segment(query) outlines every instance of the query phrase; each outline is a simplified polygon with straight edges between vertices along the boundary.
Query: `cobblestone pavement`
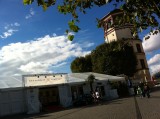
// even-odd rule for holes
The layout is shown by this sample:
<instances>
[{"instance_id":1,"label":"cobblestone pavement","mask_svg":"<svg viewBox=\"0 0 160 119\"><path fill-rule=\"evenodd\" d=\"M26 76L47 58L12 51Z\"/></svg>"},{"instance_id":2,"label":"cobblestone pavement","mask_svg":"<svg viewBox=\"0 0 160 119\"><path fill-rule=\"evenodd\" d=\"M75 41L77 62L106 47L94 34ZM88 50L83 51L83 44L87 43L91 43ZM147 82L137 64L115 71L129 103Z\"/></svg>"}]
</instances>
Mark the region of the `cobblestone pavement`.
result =
<instances>
[{"instance_id":1,"label":"cobblestone pavement","mask_svg":"<svg viewBox=\"0 0 160 119\"><path fill-rule=\"evenodd\" d=\"M19 115L10 117L6 117L3 119L160 119L160 90L151 93L151 98L147 99L149 98L132 97L119 99L113 100L109 102L103 102L103 104L99 105L86 106L84 107L74 108L62 111L45 114L31 115Z\"/></svg>"},{"instance_id":2,"label":"cobblestone pavement","mask_svg":"<svg viewBox=\"0 0 160 119\"><path fill-rule=\"evenodd\" d=\"M160 91L158 91L156 92L151 93L151 98L147 99L149 98L142 98L142 99L140 98L136 98L137 100L141 115L141 118L138 119L160 119Z\"/></svg>"}]
</instances>

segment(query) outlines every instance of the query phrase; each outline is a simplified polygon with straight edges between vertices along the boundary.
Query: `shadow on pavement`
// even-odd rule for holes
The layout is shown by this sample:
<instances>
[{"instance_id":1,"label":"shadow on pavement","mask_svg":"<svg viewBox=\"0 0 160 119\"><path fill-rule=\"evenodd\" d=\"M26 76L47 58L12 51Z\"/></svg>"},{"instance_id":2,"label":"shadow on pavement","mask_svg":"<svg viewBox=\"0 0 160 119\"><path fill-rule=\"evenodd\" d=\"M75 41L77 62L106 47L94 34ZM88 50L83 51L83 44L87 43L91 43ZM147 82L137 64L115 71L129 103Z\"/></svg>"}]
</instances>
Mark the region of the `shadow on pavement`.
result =
<instances>
[{"instance_id":1,"label":"shadow on pavement","mask_svg":"<svg viewBox=\"0 0 160 119\"><path fill-rule=\"evenodd\" d=\"M155 87L157 86L153 87L151 90L151 92L153 92L160 91L160 86Z\"/></svg>"},{"instance_id":2,"label":"shadow on pavement","mask_svg":"<svg viewBox=\"0 0 160 119\"><path fill-rule=\"evenodd\" d=\"M152 96L149 98L160 98L160 96Z\"/></svg>"}]
</instances>

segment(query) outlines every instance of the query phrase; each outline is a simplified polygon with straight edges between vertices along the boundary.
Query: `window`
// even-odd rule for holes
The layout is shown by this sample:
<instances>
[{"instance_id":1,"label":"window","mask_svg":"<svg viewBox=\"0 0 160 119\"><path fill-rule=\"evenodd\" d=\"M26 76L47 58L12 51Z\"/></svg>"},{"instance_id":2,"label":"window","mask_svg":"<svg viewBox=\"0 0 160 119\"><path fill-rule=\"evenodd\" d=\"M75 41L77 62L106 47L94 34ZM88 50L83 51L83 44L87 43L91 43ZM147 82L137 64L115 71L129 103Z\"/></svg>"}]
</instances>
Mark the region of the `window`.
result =
<instances>
[{"instance_id":1,"label":"window","mask_svg":"<svg viewBox=\"0 0 160 119\"><path fill-rule=\"evenodd\" d=\"M111 19L109 19L106 24L107 24L107 29L111 28L111 27L113 24L113 20Z\"/></svg>"},{"instance_id":2,"label":"window","mask_svg":"<svg viewBox=\"0 0 160 119\"><path fill-rule=\"evenodd\" d=\"M140 59L141 66L142 68L146 68L145 64L144 59Z\"/></svg>"},{"instance_id":3,"label":"window","mask_svg":"<svg viewBox=\"0 0 160 119\"><path fill-rule=\"evenodd\" d=\"M142 52L141 49L140 44L136 44L137 50L140 54Z\"/></svg>"},{"instance_id":4,"label":"window","mask_svg":"<svg viewBox=\"0 0 160 119\"><path fill-rule=\"evenodd\" d=\"M108 22L107 27L107 29L111 28L111 22Z\"/></svg>"}]
</instances>

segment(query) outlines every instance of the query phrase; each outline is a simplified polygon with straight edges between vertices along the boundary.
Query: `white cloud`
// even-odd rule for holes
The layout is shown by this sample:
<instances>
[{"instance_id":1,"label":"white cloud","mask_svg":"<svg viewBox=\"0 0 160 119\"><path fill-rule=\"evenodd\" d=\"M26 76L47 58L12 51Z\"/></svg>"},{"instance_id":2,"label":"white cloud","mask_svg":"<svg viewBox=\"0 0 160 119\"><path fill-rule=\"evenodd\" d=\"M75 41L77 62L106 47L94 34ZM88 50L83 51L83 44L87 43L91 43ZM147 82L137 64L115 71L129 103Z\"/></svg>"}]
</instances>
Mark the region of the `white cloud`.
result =
<instances>
[{"instance_id":1,"label":"white cloud","mask_svg":"<svg viewBox=\"0 0 160 119\"><path fill-rule=\"evenodd\" d=\"M26 15L25 18L26 19L28 19L35 15L35 13L33 9L31 8L29 12L30 13Z\"/></svg>"},{"instance_id":2,"label":"white cloud","mask_svg":"<svg viewBox=\"0 0 160 119\"><path fill-rule=\"evenodd\" d=\"M83 51L83 50L80 46L80 44L69 41L65 35L61 36L51 36L47 35L45 36L36 40L24 43L19 42L17 43L12 43L6 46L3 46L0 50L0 71L2 75L9 75L20 74L20 75L28 73L48 73L52 72L52 67L56 68L62 66L66 64L66 60L71 57L83 56L91 52L89 51Z\"/></svg>"},{"instance_id":3,"label":"white cloud","mask_svg":"<svg viewBox=\"0 0 160 119\"><path fill-rule=\"evenodd\" d=\"M60 67L67 64L67 62L64 62L60 63L56 65L52 66L55 67Z\"/></svg>"},{"instance_id":4,"label":"white cloud","mask_svg":"<svg viewBox=\"0 0 160 119\"><path fill-rule=\"evenodd\" d=\"M153 74L160 71L160 54L157 54L155 55L147 61L150 69L150 72Z\"/></svg>"},{"instance_id":5,"label":"white cloud","mask_svg":"<svg viewBox=\"0 0 160 119\"><path fill-rule=\"evenodd\" d=\"M152 51L155 51L159 49L160 47L160 33L154 34L153 36L153 33L150 33L146 35L143 39L143 40L142 44L145 52L148 53L155 53ZM150 70L151 73L155 73L159 71L160 71L160 54L157 54L155 55L147 61L149 66ZM149 35L149 39L146 39L145 41L146 36L147 38Z\"/></svg>"},{"instance_id":6,"label":"white cloud","mask_svg":"<svg viewBox=\"0 0 160 119\"><path fill-rule=\"evenodd\" d=\"M157 65L152 65L150 66L150 70L151 74L154 74L160 71L160 64L155 64Z\"/></svg>"},{"instance_id":7,"label":"white cloud","mask_svg":"<svg viewBox=\"0 0 160 119\"><path fill-rule=\"evenodd\" d=\"M28 15L26 15L25 18L28 19L32 17L30 14Z\"/></svg>"},{"instance_id":8,"label":"white cloud","mask_svg":"<svg viewBox=\"0 0 160 119\"><path fill-rule=\"evenodd\" d=\"M31 60L31 62L24 64L26 65L22 65L18 68L22 71L28 73L32 72L33 73L39 72L44 73L48 72L47 71L47 66L49 65L43 64L40 62L32 62Z\"/></svg>"},{"instance_id":9,"label":"white cloud","mask_svg":"<svg viewBox=\"0 0 160 119\"><path fill-rule=\"evenodd\" d=\"M16 22L15 21L14 26L20 26L20 24Z\"/></svg>"},{"instance_id":10,"label":"white cloud","mask_svg":"<svg viewBox=\"0 0 160 119\"><path fill-rule=\"evenodd\" d=\"M33 16L35 13L32 8L30 10L30 14Z\"/></svg>"},{"instance_id":11,"label":"white cloud","mask_svg":"<svg viewBox=\"0 0 160 119\"><path fill-rule=\"evenodd\" d=\"M160 33L156 34L153 34L155 35L151 34L149 39L147 40L146 41L144 36L143 40L143 43L142 43L144 50L144 51L148 53L151 52L160 48ZM148 36L147 34L146 37Z\"/></svg>"},{"instance_id":12,"label":"white cloud","mask_svg":"<svg viewBox=\"0 0 160 119\"><path fill-rule=\"evenodd\" d=\"M14 31L15 32L19 30L9 29L5 32L1 34L3 34L4 35L0 35L0 38L3 38L4 39L12 35L13 35Z\"/></svg>"},{"instance_id":13,"label":"white cloud","mask_svg":"<svg viewBox=\"0 0 160 119\"><path fill-rule=\"evenodd\" d=\"M5 26L4 27L5 30L12 28L14 28L19 26L21 25L17 22L9 24L8 24Z\"/></svg>"},{"instance_id":14,"label":"white cloud","mask_svg":"<svg viewBox=\"0 0 160 119\"><path fill-rule=\"evenodd\" d=\"M85 47L86 48L94 46L94 43L86 42L84 42L82 47Z\"/></svg>"},{"instance_id":15,"label":"white cloud","mask_svg":"<svg viewBox=\"0 0 160 119\"><path fill-rule=\"evenodd\" d=\"M148 65L152 65L155 64L160 63L160 54L156 54L156 55L149 59L148 61Z\"/></svg>"},{"instance_id":16,"label":"white cloud","mask_svg":"<svg viewBox=\"0 0 160 119\"><path fill-rule=\"evenodd\" d=\"M75 35L75 32L69 32L68 35Z\"/></svg>"},{"instance_id":17,"label":"white cloud","mask_svg":"<svg viewBox=\"0 0 160 119\"><path fill-rule=\"evenodd\" d=\"M7 24L8 25L4 26L4 29L7 30L2 33L1 34L3 35L0 35L0 38L4 39L10 37L8 36L12 36L15 32L19 31L17 29L18 26L19 28L20 24L16 22L15 23Z\"/></svg>"},{"instance_id":18,"label":"white cloud","mask_svg":"<svg viewBox=\"0 0 160 119\"><path fill-rule=\"evenodd\" d=\"M56 37L58 35L55 33L53 33L53 36Z\"/></svg>"}]
</instances>

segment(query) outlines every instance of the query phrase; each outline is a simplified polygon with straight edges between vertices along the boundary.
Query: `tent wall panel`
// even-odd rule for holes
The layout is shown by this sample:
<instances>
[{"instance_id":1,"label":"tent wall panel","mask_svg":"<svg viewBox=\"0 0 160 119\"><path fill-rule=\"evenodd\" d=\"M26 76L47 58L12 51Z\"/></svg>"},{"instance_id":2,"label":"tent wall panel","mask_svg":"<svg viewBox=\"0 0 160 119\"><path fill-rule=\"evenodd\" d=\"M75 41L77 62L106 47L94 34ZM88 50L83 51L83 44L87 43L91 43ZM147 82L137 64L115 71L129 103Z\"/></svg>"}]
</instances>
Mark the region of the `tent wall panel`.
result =
<instances>
[{"instance_id":1,"label":"tent wall panel","mask_svg":"<svg viewBox=\"0 0 160 119\"><path fill-rule=\"evenodd\" d=\"M40 108L39 95L39 89L37 88L28 88L27 91L26 95L27 93L26 97L27 103L27 112L28 114L39 113L40 112Z\"/></svg>"},{"instance_id":2,"label":"tent wall panel","mask_svg":"<svg viewBox=\"0 0 160 119\"><path fill-rule=\"evenodd\" d=\"M71 106L72 104L72 100L70 87L65 85L66 86L60 86L58 87L59 91L60 103L62 106L67 107Z\"/></svg>"},{"instance_id":3,"label":"tent wall panel","mask_svg":"<svg viewBox=\"0 0 160 119\"><path fill-rule=\"evenodd\" d=\"M1 116L10 115L11 114L11 110L10 103L2 103L0 108L0 112Z\"/></svg>"},{"instance_id":4,"label":"tent wall panel","mask_svg":"<svg viewBox=\"0 0 160 119\"><path fill-rule=\"evenodd\" d=\"M17 102L12 102L12 109L11 107L12 111L12 114L20 113L23 112L24 108L23 103L25 102L21 101L15 101Z\"/></svg>"},{"instance_id":5,"label":"tent wall panel","mask_svg":"<svg viewBox=\"0 0 160 119\"><path fill-rule=\"evenodd\" d=\"M0 116L12 115L13 114L22 113L26 111L26 104L24 96L24 90L20 89L18 90L4 90L6 91L1 90L0 95Z\"/></svg>"}]
</instances>

